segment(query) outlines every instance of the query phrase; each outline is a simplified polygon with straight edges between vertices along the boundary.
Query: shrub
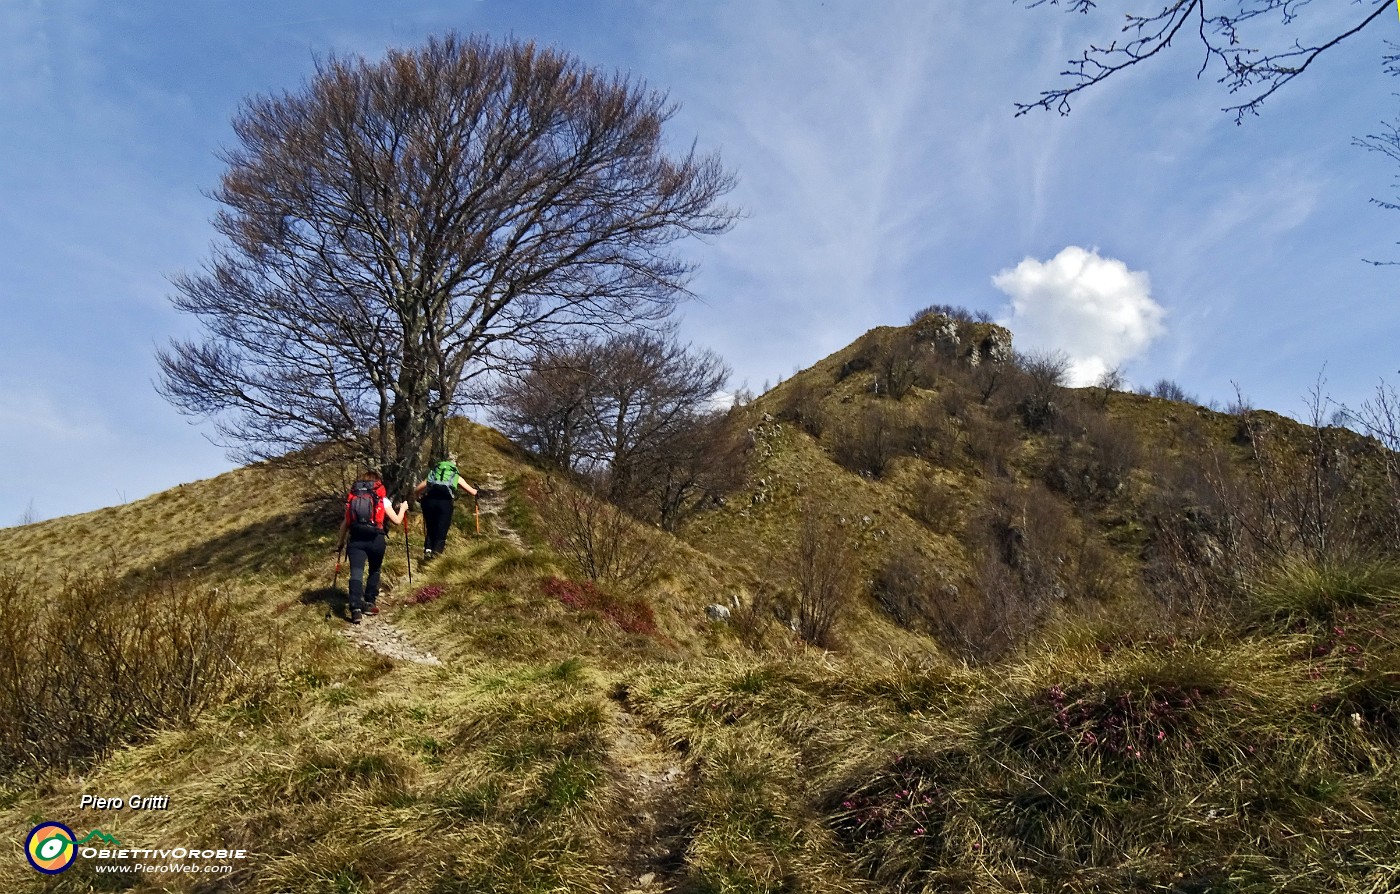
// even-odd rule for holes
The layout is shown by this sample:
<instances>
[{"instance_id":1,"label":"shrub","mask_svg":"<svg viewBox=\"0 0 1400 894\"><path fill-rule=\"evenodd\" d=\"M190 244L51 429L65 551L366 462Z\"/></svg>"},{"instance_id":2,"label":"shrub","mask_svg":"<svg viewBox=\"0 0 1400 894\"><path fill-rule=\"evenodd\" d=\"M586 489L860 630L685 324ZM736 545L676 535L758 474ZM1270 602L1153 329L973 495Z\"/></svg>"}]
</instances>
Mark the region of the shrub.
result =
<instances>
[{"instance_id":1,"label":"shrub","mask_svg":"<svg viewBox=\"0 0 1400 894\"><path fill-rule=\"evenodd\" d=\"M1171 614L1203 619L1235 604L1247 556L1243 542L1243 531L1234 516L1215 496L1212 489L1197 481L1196 470L1184 468L1164 481L1162 494L1148 506L1148 539L1144 553L1144 580L1159 603Z\"/></svg>"},{"instance_id":2,"label":"shrub","mask_svg":"<svg viewBox=\"0 0 1400 894\"><path fill-rule=\"evenodd\" d=\"M938 575L930 561L907 546L892 555L876 573L873 586L873 594L880 607L901 627L922 632L932 632L934 619L939 616L934 604Z\"/></svg>"},{"instance_id":3,"label":"shrub","mask_svg":"<svg viewBox=\"0 0 1400 894\"><path fill-rule=\"evenodd\" d=\"M778 413L780 419L794 423L814 437L820 438L826 426L826 415L821 406L822 391L810 375L788 383L788 399Z\"/></svg>"},{"instance_id":4,"label":"shrub","mask_svg":"<svg viewBox=\"0 0 1400 894\"><path fill-rule=\"evenodd\" d=\"M186 578L129 584L110 573L67 576L52 592L42 594L34 583L9 572L0 572L0 761L0 773L22 766L75 767L162 727L187 724L231 691L230 664L236 668L250 650L250 639L228 600Z\"/></svg>"},{"instance_id":5,"label":"shrub","mask_svg":"<svg viewBox=\"0 0 1400 894\"><path fill-rule=\"evenodd\" d=\"M969 457L983 468L988 476L1007 477L1011 471L1011 459L1018 441L1017 435L1011 424L976 413L970 413L964 421L965 449Z\"/></svg>"},{"instance_id":6,"label":"shrub","mask_svg":"<svg viewBox=\"0 0 1400 894\"><path fill-rule=\"evenodd\" d=\"M625 513L591 490L569 486L553 478L532 480L526 487L526 496L539 512L549 545L587 579L630 590L639 590L659 577L661 554L655 540Z\"/></svg>"},{"instance_id":7,"label":"shrub","mask_svg":"<svg viewBox=\"0 0 1400 894\"><path fill-rule=\"evenodd\" d=\"M896 410L879 404L866 407L835 431L833 439L833 458L842 466L858 474L877 479L884 475L893 459L908 450L909 434Z\"/></svg>"},{"instance_id":8,"label":"shrub","mask_svg":"<svg viewBox=\"0 0 1400 894\"><path fill-rule=\"evenodd\" d=\"M911 487L911 514L933 531L940 534L950 535L960 531L964 498L960 492L929 477L921 477Z\"/></svg>"},{"instance_id":9,"label":"shrub","mask_svg":"<svg viewBox=\"0 0 1400 894\"><path fill-rule=\"evenodd\" d=\"M909 337L898 337L882 349L877 360L877 384L881 395L902 401L922 380L920 354L917 346Z\"/></svg>"},{"instance_id":10,"label":"shrub","mask_svg":"<svg viewBox=\"0 0 1400 894\"><path fill-rule=\"evenodd\" d=\"M857 570L856 559L843 529L820 516L815 506L809 503L804 509L798 539L790 559L790 571L797 595L796 620L798 634L808 643L825 647L832 645L834 630L846 610L855 587Z\"/></svg>"},{"instance_id":11,"label":"shrub","mask_svg":"<svg viewBox=\"0 0 1400 894\"><path fill-rule=\"evenodd\" d=\"M1021 372L1018 381L1021 387L1016 404L1016 409L1025 427L1033 432L1047 430L1057 419L1061 410L1057 400L1065 383L1070 365L1069 357L1062 352L1034 352L1017 356L1017 365Z\"/></svg>"},{"instance_id":12,"label":"shrub","mask_svg":"<svg viewBox=\"0 0 1400 894\"><path fill-rule=\"evenodd\" d=\"M912 414L912 420L907 427L906 438L908 449L916 455L932 463L946 465L952 460L957 441L957 429L951 418L947 399L942 395L921 402Z\"/></svg>"},{"instance_id":13,"label":"shrub","mask_svg":"<svg viewBox=\"0 0 1400 894\"><path fill-rule=\"evenodd\" d=\"M975 657L996 657L1008 651L1045 620L1051 604L1070 595L1063 577L1070 551L1070 523L1064 508L1039 484L1020 491L1008 484L993 489L972 528L981 558L977 568L976 585L983 601L973 609L964 606L958 617L950 619L955 635Z\"/></svg>"},{"instance_id":14,"label":"shrub","mask_svg":"<svg viewBox=\"0 0 1400 894\"><path fill-rule=\"evenodd\" d=\"M851 359L844 362L837 372L836 381L840 382L857 373L871 369L873 365L872 359L867 355L863 353Z\"/></svg>"},{"instance_id":15,"label":"shrub","mask_svg":"<svg viewBox=\"0 0 1400 894\"><path fill-rule=\"evenodd\" d=\"M944 316L956 322L969 323L976 321L990 322L990 315L983 311L974 312L962 305L933 304L915 312L910 318L909 323L914 324L919 322L928 317L937 316Z\"/></svg>"},{"instance_id":16,"label":"shrub","mask_svg":"<svg viewBox=\"0 0 1400 894\"><path fill-rule=\"evenodd\" d=\"M1139 390L1140 394L1157 398L1185 403L1198 404L1198 398L1186 392L1184 388L1174 381L1166 378L1161 378L1152 385Z\"/></svg>"},{"instance_id":17,"label":"shrub","mask_svg":"<svg viewBox=\"0 0 1400 894\"><path fill-rule=\"evenodd\" d=\"M1046 484L1079 503L1100 502L1119 492L1138 464L1141 452L1133 431L1099 414L1089 414L1083 420L1079 436L1057 438L1054 452L1047 461L1044 477Z\"/></svg>"}]
</instances>

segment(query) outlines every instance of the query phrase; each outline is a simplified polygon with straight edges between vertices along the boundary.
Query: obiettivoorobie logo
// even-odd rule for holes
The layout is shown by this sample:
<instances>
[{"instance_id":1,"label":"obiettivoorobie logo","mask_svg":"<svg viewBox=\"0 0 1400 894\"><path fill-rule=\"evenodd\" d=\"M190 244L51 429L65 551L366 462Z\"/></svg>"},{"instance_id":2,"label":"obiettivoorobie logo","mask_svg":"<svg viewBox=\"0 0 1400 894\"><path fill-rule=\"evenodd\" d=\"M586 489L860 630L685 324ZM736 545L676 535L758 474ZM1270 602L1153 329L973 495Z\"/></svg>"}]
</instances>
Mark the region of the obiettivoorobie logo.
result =
<instances>
[{"instance_id":1,"label":"obiettivoorobie logo","mask_svg":"<svg viewBox=\"0 0 1400 894\"><path fill-rule=\"evenodd\" d=\"M47 874L57 874L69 868L77 855L77 848L94 840L120 847L120 841L96 828L81 840L77 840L71 829L59 822L44 822L32 829L26 838L25 851L29 863L37 871Z\"/></svg>"}]
</instances>

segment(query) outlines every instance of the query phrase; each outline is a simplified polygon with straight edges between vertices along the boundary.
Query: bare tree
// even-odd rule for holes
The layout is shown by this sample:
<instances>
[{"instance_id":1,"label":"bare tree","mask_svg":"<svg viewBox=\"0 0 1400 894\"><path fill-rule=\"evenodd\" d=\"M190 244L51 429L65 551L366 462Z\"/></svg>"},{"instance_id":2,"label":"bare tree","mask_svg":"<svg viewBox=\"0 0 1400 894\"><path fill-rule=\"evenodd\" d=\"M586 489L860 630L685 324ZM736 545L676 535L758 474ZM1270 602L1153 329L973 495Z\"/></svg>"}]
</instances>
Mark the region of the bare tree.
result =
<instances>
[{"instance_id":1,"label":"bare tree","mask_svg":"<svg viewBox=\"0 0 1400 894\"><path fill-rule=\"evenodd\" d=\"M175 277L175 306L198 317L207 332L203 341L176 341L160 355L163 394L185 413L213 418L228 447L245 456L262 457L325 441L346 444L383 465L388 483L399 490L415 475L423 450L474 386L570 327L618 326L662 318L683 296L693 266L667 251L682 236L721 234L737 214L719 202L734 184L716 156L667 155L661 130L676 109L665 96L628 77L589 68L567 53L520 42L448 35L416 49L390 51L382 61L334 57L322 63L302 90L247 100L233 122L238 145L221 156L228 166L214 197L224 205L214 224L225 240L200 272Z\"/></svg>"},{"instance_id":2,"label":"bare tree","mask_svg":"<svg viewBox=\"0 0 1400 894\"><path fill-rule=\"evenodd\" d=\"M1381 449L1378 453L1383 487L1378 489L1382 508L1377 514L1389 548L1400 552L1400 395L1394 385L1382 380L1377 386L1372 398L1365 401L1357 409L1343 408L1346 420L1354 427L1376 441Z\"/></svg>"},{"instance_id":3,"label":"bare tree","mask_svg":"<svg viewBox=\"0 0 1400 894\"><path fill-rule=\"evenodd\" d=\"M561 469L576 470L584 457L595 453L589 403L591 394L600 376L601 355L592 341L582 340L543 347L517 374L505 377L493 403L496 424L507 437Z\"/></svg>"},{"instance_id":4,"label":"bare tree","mask_svg":"<svg viewBox=\"0 0 1400 894\"><path fill-rule=\"evenodd\" d=\"M733 437L712 402L728 378L728 368L715 353L679 344L672 329L621 332L603 339L585 339L539 352L522 375L508 382L497 397L496 419L507 435L562 467L593 478L610 500L622 503L640 515L673 527L700 494L725 490L726 468L735 465Z\"/></svg>"},{"instance_id":5,"label":"bare tree","mask_svg":"<svg viewBox=\"0 0 1400 894\"><path fill-rule=\"evenodd\" d=\"M1038 101L1016 104L1018 116L1038 107L1069 114L1071 97L1123 71L1161 54L1174 44L1196 43L1201 60L1198 76L1213 68L1230 95L1243 98L1223 110L1235 113L1237 123L1247 114L1256 114L1266 99L1304 71L1321 55L1382 17L1395 4L1387 0L1355 0L1356 10L1342 23L1317 36L1299 37L1302 27L1296 23L1309 0L1157 0L1142 13L1126 12L1120 35L1105 45L1093 43L1060 74L1069 82L1064 86L1042 92ZM1294 39L1263 48L1246 41L1244 32L1254 26L1256 36L1270 29L1269 17L1293 29ZM1029 0L1026 6L1060 5L1067 11L1088 14L1097 11L1097 0Z\"/></svg>"},{"instance_id":6,"label":"bare tree","mask_svg":"<svg viewBox=\"0 0 1400 894\"><path fill-rule=\"evenodd\" d=\"M669 440L692 421L708 413L712 401L727 380L730 371L717 355L707 350L698 350L679 344L671 333L632 332L609 339L602 347L602 371L590 401L592 425L597 435L595 467L606 471L612 497L625 500L645 489L646 483L636 479L648 457L663 449Z\"/></svg>"},{"instance_id":7,"label":"bare tree","mask_svg":"<svg viewBox=\"0 0 1400 894\"><path fill-rule=\"evenodd\" d=\"M1352 141L1356 145L1369 151L1382 153L1395 162L1400 162L1400 121L1393 121L1383 125L1382 131ZM1372 198L1371 202L1387 210L1394 211L1400 210L1400 200L1388 200ZM1390 73L1400 75L1400 52L1387 57L1387 67ZM1397 260L1370 260L1367 262L1380 266L1391 266L1400 264Z\"/></svg>"},{"instance_id":8,"label":"bare tree","mask_svg":"<svg viewBox=\"0 0 1400 894\"><path fill-rule=\"evenodd\" d=\"M17 521L18 525L23 526L36 523L41 520L36 508L34 499L30 498L24 510Z\"/></svg>"}]
</instances>

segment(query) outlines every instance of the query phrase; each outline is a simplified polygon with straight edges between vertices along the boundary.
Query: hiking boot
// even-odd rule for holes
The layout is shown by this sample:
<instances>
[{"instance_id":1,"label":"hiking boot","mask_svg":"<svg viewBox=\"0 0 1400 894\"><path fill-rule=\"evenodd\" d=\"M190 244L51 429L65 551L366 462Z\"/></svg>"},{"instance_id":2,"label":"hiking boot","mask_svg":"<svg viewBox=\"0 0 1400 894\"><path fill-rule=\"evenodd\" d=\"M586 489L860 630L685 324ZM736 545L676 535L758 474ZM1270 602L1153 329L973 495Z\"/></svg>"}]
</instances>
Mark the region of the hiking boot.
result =
<instances>
[{"instance_id":1,"label":"hiking boot","mask_svg":"<svg viewBox=\"0 0 1400 894\"><path fill-rule=\"evenodd\" d=\"M378 616L380 613L380 607L375 603L369 603L365 609L365 614L373 616Z\"/></svg>"},{"instance_id":2,"label":"hiking boot","mask_svg":"<svg viewBox=\"0 0 1400 894\"><path fill-rule=\"evenodd\" d=\"M357 609L351 611L350 619L350 623L355 624L361 623L362 617L362 612Z\"/></svg>"},{"instance_id":3,"label":"hiking boot","mask_svg":"<svg viewBox=\"0 0 1400 894\"><path fill-rule=\"evenodd\" d=\"M435 557L433 551L429 549L425 549L422 562L426 563L430 561Z\"/></svg>"}]
</instances>

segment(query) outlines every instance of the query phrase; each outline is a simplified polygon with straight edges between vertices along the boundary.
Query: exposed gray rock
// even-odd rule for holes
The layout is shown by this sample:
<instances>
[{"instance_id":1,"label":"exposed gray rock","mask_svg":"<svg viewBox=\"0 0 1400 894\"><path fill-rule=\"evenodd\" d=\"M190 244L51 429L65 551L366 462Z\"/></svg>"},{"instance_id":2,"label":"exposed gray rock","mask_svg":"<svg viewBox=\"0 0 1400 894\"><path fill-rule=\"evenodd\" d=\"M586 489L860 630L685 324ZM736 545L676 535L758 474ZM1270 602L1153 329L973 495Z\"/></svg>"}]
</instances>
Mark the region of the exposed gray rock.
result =
<instances>
[{"instance_id":1,"label":"exposed gray rock","mask_svg":"<svg viewBox=\"0 0 1400 894\"><path fill-rule=\"evenodd\" d=\"M729 607L719 604L710 604L705 607L705 611L710 621L717 622L728 621L731 616L731 611Z\"/></svg>"}]
</instances>

